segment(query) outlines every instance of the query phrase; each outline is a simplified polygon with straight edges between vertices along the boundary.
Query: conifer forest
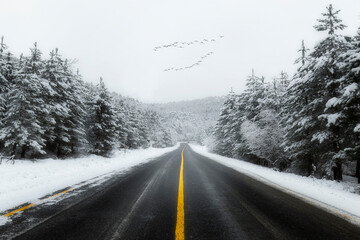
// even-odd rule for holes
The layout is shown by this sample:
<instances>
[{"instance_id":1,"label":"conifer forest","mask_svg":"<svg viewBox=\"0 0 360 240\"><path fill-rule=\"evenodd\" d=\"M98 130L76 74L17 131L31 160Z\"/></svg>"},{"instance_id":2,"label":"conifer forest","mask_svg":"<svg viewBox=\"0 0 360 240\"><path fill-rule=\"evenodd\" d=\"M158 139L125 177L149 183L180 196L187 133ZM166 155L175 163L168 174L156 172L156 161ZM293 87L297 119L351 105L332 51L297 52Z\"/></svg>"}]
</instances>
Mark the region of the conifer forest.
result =
<instances>
[{"instance_id":1,"label":"conifer forest","mask_svg":"<svg viewBox=\"0 0 360 240\"><path fill-rule=\"evenodd\" d=\"M214 139L212 145L214 151L222 155L242 159L262 165L275 168L281 171L288 171L307 176L331 178L342 181L342 173L345 168L356 175L360 183L360 27L357 35L349 37L341 35L341 31L346 27L342 22L339 11L329 5L314 27L317 32L324 32L328 35L319 42L312 50L308 49L304 39L298 52L300 57L294 62L299 66L297 71L292 77L282 71L276 78L269 81L253 72L246 80L247 89L242 94L229 93L224 104L216 126Z\"/></svg>"}]
</instances>

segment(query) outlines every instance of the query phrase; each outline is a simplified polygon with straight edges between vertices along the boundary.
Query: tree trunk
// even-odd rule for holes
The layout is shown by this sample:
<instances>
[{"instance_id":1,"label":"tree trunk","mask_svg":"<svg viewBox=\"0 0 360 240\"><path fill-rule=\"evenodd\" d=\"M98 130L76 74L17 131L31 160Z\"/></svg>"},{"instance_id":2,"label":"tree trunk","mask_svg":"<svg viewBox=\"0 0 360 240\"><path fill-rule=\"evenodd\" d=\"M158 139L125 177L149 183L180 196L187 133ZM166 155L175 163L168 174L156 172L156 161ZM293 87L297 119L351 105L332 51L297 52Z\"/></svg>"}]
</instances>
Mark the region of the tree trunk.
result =
<instances>
[{"instance_id":1,"label":"tree trunk","mask_svg":"<svg viewBox=\"0 0 360 240\"><path fill-rule=\"evenodd\" d=\"M356 176L358 179L358 183L360 183L360 158L357 159L356 170Z\"/></svg>"},{"instance_id":2,"label":"tree trunk","mask_svg":"<svg viewBox=\"0 0 360 240\"><path fill-rule=\"evenodd\" d=\"M57 149L57 157L61 157L62 152L61 154L61 148L60 144L58 144Z\"/></svg>"},{"instance_id":3,"label":"tree trunk","mask_svg":"<svg viewBox=\"0 0 360 240\"><path fill-rule=\"evenodd\" d=\"M16 142L13 146L12 152L11 155L15 155L16 153L17 144Z\"/></svg>"},{"instance_id":4,"label":"tree trunk","mask_svg":"<svg viewBox=\"0 0 360 240\"><path fill-rule=\"evenodd\" d=\"M22 147L21 153L21 157L22 159L25 158L26 148L27 147Z\"/></svg>"},{"instance_id":5,"label":"tree trunk","mask_svg":"<svg viewBox=\"0 0 360 240\"><path fill-rule=\"evenodd\" d=\"M333 167L333 170L334 180L338 181L342 181L343 180L342 173L342 163L340 162L336 162L336 166Z\"/></svg>"},{"instance_id":6,"label":"tree trunk","mask_svg":"<svg viewBox=\"0 0 360 240\"><path fill-rule=\"evenodd\" d=\"M314 174L313 163L312 156L309 154L307 157L307 176L310 176Z\"/></svg>"}]
</instances>

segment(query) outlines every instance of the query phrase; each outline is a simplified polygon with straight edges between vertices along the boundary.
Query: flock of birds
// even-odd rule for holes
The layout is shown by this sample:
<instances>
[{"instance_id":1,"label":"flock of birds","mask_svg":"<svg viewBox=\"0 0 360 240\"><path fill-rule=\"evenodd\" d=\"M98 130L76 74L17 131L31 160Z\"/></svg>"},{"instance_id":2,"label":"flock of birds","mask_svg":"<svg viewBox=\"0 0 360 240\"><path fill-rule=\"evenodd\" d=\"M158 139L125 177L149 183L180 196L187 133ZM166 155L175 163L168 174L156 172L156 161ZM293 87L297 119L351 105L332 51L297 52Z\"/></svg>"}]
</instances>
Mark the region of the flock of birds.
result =
<instances>
[{"instance_id":1,"label":"flock of birds","mask_svg":"<svg viewBox=\"0 0 360 240\"><path fill-rule=\"evenodd\" d=\"M168 44L157 46L152 51L156 51L167 48L184 48L188 46L195 45L200 44L198 45L205 44L215 42L219 39L221 39L225 37L221 35L220 34L218 38L214 38L208 39L205 38L201 40L196 40L188 42L175 42ZM179 67L177 68L173 67L165 69L163 70L166 71L180 71L190 69L194 67L196 67L203 63L205 59L209 57L211 55L215 53L213 52L208 52L207 54L200 57L199 60L190 65L183 67Z\"/></svg>"},{"instance_id":2,"label":"flock of birds","mask_svg":"<svg viewBox=\"0 0 360 240\"><path fill-rule=\"evenodd\" d=\"M166 44L158 46L157 46L152 50L157 51L164 48L169 48L173 47L178 48L186 48L184 47L198 44L205 44L213 42L217 41L216 40L215 38L209 39L205 39L205 38L201 40L196 40L188 42L174 42L170 44ZM219 34L219 39L224 38L224 36L220 35Z\"/></svg>"},{"instance_id":3,"label":"flock of birds","mask_svg":"<svg viewBox=\"0 0 360 240\"><path fill-rule=\"evenodd\" d=\"M164 69L164 71L179 71L189 69L200 65L203 61L203 59L205 59L211 55L215 53L214 52L210 52L205 55L199 58L201 59L191 65L183 67L178 68L172 67L173 68Z\"/></svg>"}]
</instances>

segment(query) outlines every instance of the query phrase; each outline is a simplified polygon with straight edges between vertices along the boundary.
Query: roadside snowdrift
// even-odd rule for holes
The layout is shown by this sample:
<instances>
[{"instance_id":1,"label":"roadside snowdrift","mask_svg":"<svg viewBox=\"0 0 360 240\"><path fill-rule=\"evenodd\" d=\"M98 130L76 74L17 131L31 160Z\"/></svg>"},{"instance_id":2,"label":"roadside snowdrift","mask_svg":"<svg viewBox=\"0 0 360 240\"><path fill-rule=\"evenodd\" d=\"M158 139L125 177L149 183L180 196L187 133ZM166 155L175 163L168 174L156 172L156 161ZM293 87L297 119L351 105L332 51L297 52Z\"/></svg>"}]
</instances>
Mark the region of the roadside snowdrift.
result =
<instances>
[{"instance_id":1,"label":"roadside snowdrift","mask_svg":"<svg viewBox=\"0 0 360 240\"><path fill-rule=\"evenodd\" d=\"M191 148L196 152L209 158L219 163L266 183L277 187L283 190L299 197L310 203L318 205L327 210L356 224L360 224L360 195L354 193L356 185L351 183L342 183L334 181L300 176L294 174L279 172L269 168L259 166L254 164L239 160L225 157L215 154L209 153L206 147L190 144Z\"/></svg>"},{"instance_id":2,"label":"roadside snowdrift","mask_svg":"<svg viewBox=\"0 0 360 240\"><path fill-rule=\"evenodd\" d=\"M117 152L110 158L106 158L93 155L81 158L60 160L49 159L34 161L16 161L15 165L8 163L3 163L0 167L0 212L13 208L21 204L29 202L35 202L40 198L48 194L68 187L101 175L105 175L99 178L105 177L107 173L119 172L123 172L137 165L148 162L154 158L176 149L179 145L173 147L161 149L152 148L139 150L128 150L126 153L122 152ZM2 221L0 217L0 226Z\"/></svg>"}]
</instances>

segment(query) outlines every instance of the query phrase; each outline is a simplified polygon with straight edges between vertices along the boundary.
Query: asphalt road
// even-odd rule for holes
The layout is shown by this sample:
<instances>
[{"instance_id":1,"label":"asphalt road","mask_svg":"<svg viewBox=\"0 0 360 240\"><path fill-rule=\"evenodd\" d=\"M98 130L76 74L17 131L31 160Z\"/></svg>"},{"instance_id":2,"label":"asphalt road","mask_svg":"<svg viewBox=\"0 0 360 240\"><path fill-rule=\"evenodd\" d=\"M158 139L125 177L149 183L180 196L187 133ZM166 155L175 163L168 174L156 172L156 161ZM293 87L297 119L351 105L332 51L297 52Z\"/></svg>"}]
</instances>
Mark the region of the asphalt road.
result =
<instances>
[{"instance_id":1,"label":"asphalt road","mask_svg":"<svg viewBox=\"0 0 360 240\"><path fill-rule=\"evenodd\" d=\"M183 165L185 239L317 239L335 240L360 239L360 228L340 218L302 201L297 198L280 191L215 162L194 152L188 146L183 153ZM88 195L70 207L57 210L50 218L16 237L14 239L40 240L63 239L150 239L175 239L180 168L181 162L181 151L184 145L177 150L162 156L144 165L137 167Z\"/></svg>"}]
</instances>

